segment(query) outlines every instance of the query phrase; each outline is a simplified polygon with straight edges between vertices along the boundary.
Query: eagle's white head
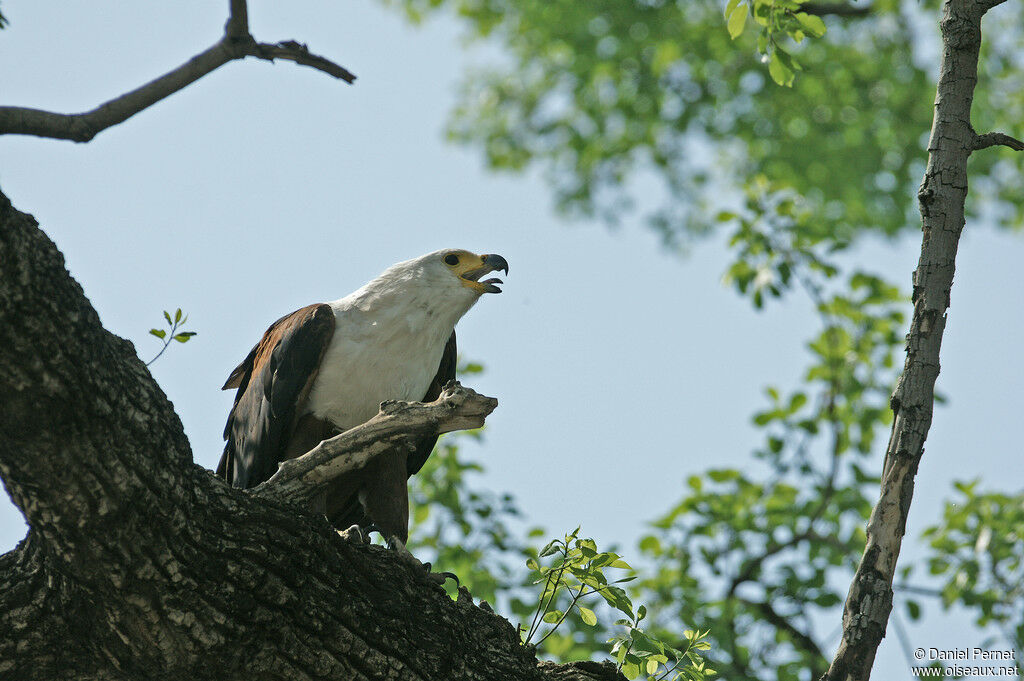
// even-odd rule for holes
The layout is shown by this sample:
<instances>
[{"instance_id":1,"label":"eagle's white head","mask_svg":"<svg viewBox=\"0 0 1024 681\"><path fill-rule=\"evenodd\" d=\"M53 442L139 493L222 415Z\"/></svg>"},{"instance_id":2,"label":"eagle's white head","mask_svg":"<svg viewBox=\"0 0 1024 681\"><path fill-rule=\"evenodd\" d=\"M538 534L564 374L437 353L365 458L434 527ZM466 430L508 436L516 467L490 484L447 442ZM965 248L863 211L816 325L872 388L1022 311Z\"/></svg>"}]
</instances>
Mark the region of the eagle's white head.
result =
<instances>
[{"instance_id":1,"label":"eagle's white head","mask_svg":"<svg viewBox=\"0 0 1024 681\"><path fill-rule=\"evenodd\" d=\"M484 293L501 293L497 285L503 283L499 278L491 278L481 281L483 275L500 270L508 274L508 263L502 256L494 254L478 255L468 251L459 249L442 249L416 258L395 264L387 269L379 278L411 283L416 282L442 290L460 291L467 290L478 296Z\"/></svg>"},{"instance_id":2,"label":"eagle's white head","mask_svg":"<svg viewBox=\"0 0 1024 681\"><path fill-rule=\"evenodd\" d=\"M434 379L455 325L484 293L500 293L501 279L483 277L496 270L509 271L504 257L492 254L478 255L465 250L444 249L393 265L351 295L331 303L337 322L309 399L310 409L319 418L327 419L340 428L348 428L365 421L375 414L381 401L390 399L421 400Z\"/></svg>"},{"instance_id":3,"label":"eagle's white head","mask_svg":"<svg viewBox=\"0 0 1024 681\"><path fill-rule=\"evenodd\" d=\"M508 272L508 263L502 256L494 254L479 255L462 249L443 249L393 265L364 287L377 295L399 294L416 298L426 295L438 301L445 301L458 307L465 305L465 312L483 293L501 293L502 280L495 277L483 279L484 275L498 271Z\"/></svg>"},{"instance_id":4,"label":"eagle's white head","mask_svg":"<svg viewBox=\"0 0 1024 681\"><path fill-rule=\"evenodd\" d=\"M502 281L496 277L484 278L487 274L498 271L508 272L508 263L502 256L494 254L479 255L463 249L443 249L395 264L349 297L361 309L388 309L418 316L414 310L445 319L452 327L484 293L500 293Z\"/></svg>"}]
</instances>

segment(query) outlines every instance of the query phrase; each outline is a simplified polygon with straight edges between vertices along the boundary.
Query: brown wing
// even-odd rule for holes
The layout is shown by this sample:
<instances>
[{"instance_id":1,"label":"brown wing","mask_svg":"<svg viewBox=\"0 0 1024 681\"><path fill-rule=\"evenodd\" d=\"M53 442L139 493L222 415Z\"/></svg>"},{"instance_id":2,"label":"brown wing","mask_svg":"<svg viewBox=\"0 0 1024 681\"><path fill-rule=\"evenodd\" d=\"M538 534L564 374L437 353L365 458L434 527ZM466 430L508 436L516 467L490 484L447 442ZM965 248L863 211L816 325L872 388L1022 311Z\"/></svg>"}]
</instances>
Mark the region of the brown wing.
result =
<instances>
[{"instance_id":1,"label":"brown wing","mask_svg":"<svg viewBox=\"0 0 1024 681\"><path fill-rule=\"evenodd\" d=\"M300 309L275 321L243 362L231 372L223 389L238 389L224 432L227 443L216 473L236 487L249 488L269 479L277 469L280 461L287 457L288 446L297 422L303 415L304 404L334 331L335 321L333 310L326 304L314 304Z\"/></svg>"}]
</instances>

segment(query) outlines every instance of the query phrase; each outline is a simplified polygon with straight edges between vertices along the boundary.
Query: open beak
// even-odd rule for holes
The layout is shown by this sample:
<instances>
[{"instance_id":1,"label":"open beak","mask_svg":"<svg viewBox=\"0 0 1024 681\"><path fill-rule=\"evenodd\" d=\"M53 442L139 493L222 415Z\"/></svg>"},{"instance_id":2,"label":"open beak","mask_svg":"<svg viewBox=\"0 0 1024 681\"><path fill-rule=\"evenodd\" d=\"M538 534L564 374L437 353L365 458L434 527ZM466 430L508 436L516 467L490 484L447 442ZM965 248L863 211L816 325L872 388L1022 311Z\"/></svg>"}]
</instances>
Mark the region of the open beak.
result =
<instances>
[{"instance_id":1,"label":"open beak","mask_svg":"<svg viewBox=\"0 0 1024 681\"><path fill-rule=\"evenodd\" d=\"M464 279L476 283L475 288L483 293L500 293L503 291L496 285L504 283L501 279L494 277L483 280L479 279L486 274L497 271L502 271L507 275L509 268L507 261L501 255L491 254L481 256L481 266L469 270L460 276Z\"/></svg>"}]
</instances>

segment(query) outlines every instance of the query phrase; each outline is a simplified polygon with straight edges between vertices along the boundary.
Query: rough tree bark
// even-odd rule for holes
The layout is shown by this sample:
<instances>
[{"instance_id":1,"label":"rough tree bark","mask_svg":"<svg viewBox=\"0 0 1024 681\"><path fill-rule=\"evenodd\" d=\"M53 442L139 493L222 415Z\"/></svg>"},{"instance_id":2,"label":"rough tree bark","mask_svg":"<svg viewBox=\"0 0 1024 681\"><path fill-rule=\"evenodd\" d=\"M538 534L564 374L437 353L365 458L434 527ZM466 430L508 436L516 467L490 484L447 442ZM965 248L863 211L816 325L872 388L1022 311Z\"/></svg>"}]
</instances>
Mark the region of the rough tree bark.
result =
<instances>
[{"instance_id":1,"label":"rough tree bark","mask_svg":"<svg viewBox=\"0 0 1024 681\"><path fill-rule=\"evenodd\" d=\"M977 134L969 122L981 42L981 21L986 12L1006 0L944 0L941 22L943 49L926 172L918 196L923 228L921 255L913 279L913 316L907 340L906 365L891 399L894 421L883 467L880 496L867 525L867 546L850 588L843 615L843 637L835 657L822 681L867 681L879 644L884 636L893 600L892 584L913 493L914 479L920 462L933 411L935 382L938 375L940 347L949 304L959 238L965 223L964 211L968 185L966 164L972 151L1000 144L1019 151L1024 149L1022 142L1002 133Z\"/></svg>"},{"instance_id":2,"label":"rough tree bark","mask_svg":"<svg viewBox=\"0 0 1024 681\"><path fill-rule=\"evenodd\" d=\"M61 254L29 215L20 212L0 193L0 472L6 489L29 523L29 535L15 550L0 557L0 679L260 679L543 680L577 681L618 678L611 664L540 665L509 622L474 604L467 591L454 603L421 568L379 547L344 542L327 522L290 503L289 485L310 471L296 469L261 493L233 489L194 463L179 418L128 342L105 331L78 284L67 274ZM471 396L452 407L453 388L426 409L453 412L449 425L459 426L465 404L481 407ZM401 427L413 406L396 405L377 418ZM405 427L420 428L437 414L421 411L425 419ZM335 456L353 454L334 441Z\"/></svg>"}]
</instances>

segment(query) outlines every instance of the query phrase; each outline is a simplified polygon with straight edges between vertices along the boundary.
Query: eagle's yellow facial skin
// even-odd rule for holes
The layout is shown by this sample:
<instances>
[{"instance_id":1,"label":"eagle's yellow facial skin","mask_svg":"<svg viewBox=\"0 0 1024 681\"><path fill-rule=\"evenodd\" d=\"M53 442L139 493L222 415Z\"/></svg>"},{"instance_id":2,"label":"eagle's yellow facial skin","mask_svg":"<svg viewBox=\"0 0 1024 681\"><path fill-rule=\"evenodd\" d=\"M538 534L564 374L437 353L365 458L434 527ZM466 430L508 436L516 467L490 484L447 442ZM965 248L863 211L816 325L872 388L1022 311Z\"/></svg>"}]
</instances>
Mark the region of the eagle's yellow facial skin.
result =
<instances>
[{"instance_id":1,"label":"eagle's yellow facial skin","mask_svg":"<svg viewBox=\"0 0 1024 681\"><path fill-rule=\"evenodd\" d=\"M495 271L494 266L485 261L486 255L479 255L463 250L452 250L443 254L442 260L446 265L459 280L462 285L479 293L495 292L494 285L478 281L484 273Z\"/></svg>"}]
</instances>

